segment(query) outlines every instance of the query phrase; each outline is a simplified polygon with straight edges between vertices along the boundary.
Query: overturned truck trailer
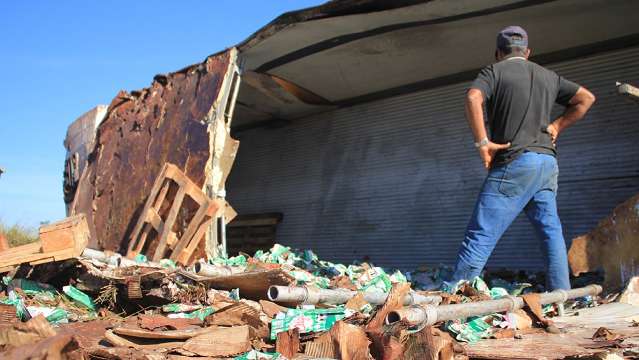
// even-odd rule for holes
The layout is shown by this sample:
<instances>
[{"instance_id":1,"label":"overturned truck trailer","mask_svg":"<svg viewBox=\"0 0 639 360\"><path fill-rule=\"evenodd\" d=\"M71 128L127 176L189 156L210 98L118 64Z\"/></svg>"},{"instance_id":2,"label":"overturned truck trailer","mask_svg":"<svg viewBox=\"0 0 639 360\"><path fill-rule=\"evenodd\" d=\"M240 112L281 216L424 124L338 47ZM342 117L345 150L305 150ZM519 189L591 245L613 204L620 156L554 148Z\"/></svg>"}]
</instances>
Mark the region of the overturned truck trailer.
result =
<instances>
[{"instance_id":1,"label":"overturned truck trailer","mask_svg":"<svg viewBox=\"0 0 639 360\"><path fill-rule=\"evenodd\" d=\"M558 200L566 240L588 232L619 203L639 192L637 104L617 94L616 81L636 85L639 80L639 34L629 14L639 12L639 2L620 0L566 0L544 1L495 0L457 1L406 0L336 0L311 8L283 14L237 45L242 71L241 84L235 76L235 49L212 56L203 63L155 79L150 89L118 95L109 107L72 205L73 212L87 212L95 246L123 251L154 180L165 162L174 164L211 197L227 198L240 215L262 215L243 220L249 230L230 229L229 240L264 246L268 237L288 246L313 249L320 257L341 263L364 258L381 266L404 268L453 262L485 173L478 158L464 117L463 94L481 68L493 62L495 33L516 22L529 32L533 60L592 90L598 100L585 119L563 134L558 144L560 170ZM523 214L513 223L496 248L487 266L539 270L545 266L538 238ZM229 137L229 127L242 144L228 181L224 184L236 142ZM216 225L207 233L209 253L215 251ZM187 222L180 212L176 224ZM554 116L564 110L557 106ZM597 27L582 27L595 22Z\"/></svg>"},{"instance_id":2,"label":"overturned truck trailer","mask_svg":"<svg viewBox=\"0 0 639 360\"><path fill-rule=\"evenodd\" d=\"M173 164L209 196L214 199L225 199L225 181L233 163L239 142L230 137L230 128L235 98L239 88L240 73L236 64L237 50L233 48L208 57L204 61L173 73L155 76L150 87L137 91L128 92L122 91L112 100L95 135L93 150L86 160L69 208L70 215L84 213L87 218L91 235L89 247L115 251L126 250L130 234L139 217L156 178L167 162ZM218 252L217 225L212 225L193 257L212 256ZM185 201L176 217L173 231L179 235L183 230L182 225L188 223L198 207ZM158 244L148 241L150 248ZM167 212L171 209L159 209Z\"/></svg>"}]
</instances>

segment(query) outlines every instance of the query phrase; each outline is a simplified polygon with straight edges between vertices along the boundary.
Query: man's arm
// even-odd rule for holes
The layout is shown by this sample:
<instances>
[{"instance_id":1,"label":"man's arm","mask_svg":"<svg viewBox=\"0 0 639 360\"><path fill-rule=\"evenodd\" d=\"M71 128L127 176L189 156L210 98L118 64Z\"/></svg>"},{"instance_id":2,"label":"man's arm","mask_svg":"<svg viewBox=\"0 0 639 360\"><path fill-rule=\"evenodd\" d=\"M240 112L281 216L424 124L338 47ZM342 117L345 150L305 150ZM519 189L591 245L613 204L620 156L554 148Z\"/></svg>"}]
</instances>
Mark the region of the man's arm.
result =
<instances>
[{"instance_id":1,"label":"man's arm","mask_svg":"<svg viewBox=\"0 0 639 360\"><path fill-rule=\"evenodd\" d=\"M562 115L555 119L547 128L547 130L554 144L561 132L575 123L583 117L595 101L595 96L589 91L583 87L579 87L574 96L570 99L569 104Z\"/></svg>"},{"instance_id":2,"label":"man's arm","mask_svg":"<svg viewBox=\"0 0 639 360\"><path fill-rule=\"evenodd\" d=\"M487 139L487 135L484 123L483 103L484 99L481 90L472 87L467 93L465 106L467 119L470 127L475 139L475 142L480 143L482 140ZM478 148L480 156L486 169L489 169L494 156L498 151L510 147L510 143L504 144L497 144L490 141L483 145Z\"/></svg>"}]
</instances>

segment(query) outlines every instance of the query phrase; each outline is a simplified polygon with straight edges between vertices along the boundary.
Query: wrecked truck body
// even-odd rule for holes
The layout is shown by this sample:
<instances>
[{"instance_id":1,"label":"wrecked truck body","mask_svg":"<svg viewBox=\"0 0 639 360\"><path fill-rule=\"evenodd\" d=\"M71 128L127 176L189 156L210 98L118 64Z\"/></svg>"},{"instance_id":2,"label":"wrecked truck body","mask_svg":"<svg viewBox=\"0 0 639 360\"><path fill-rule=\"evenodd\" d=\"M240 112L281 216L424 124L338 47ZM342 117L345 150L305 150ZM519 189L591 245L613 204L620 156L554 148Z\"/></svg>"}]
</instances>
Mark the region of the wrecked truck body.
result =
<instances>
[{"instance_id":1,"label":"wrecked truck body","mask_svg":"<svg viewBox=\"0 0 639 360\"><path fill-rule=\"evenodd\" d=\"M237 58L243 74L233 91L227 77L218 95L199 85L200 97L185 90L190 80L196 82L198 64L173 74L158 76L150 88L113 101L113 121L103 123L81 192L74 203L76 211L87 211L92 232L99 228L102 239L95 239L107 249L125 251L138 214L163 161L173 162L212 197L225 197L240 215L281 213L279 224L236 241L254 242L251 248L267 248L277 241L297 247L311 247L326 258L347 262L354 258L368 258L387 266L408 267L452 261L459 246L475 194L484 174L480 164L468 162L474 157L471 141L467 141L461 96L478 69L492 61L493 35L498 23L507 25L513 17L528 18L533 50L533 60L585 84L597 94L599 101L586 120L560 140L561 151L571 163L561 163L559 202L566 238L573 238L590 230L618 204L639 191L637 179L636 105L611 92L616 81L632 82L639 78L639 68L627 64L639 54L639 41L626 14L638 10L633 2L613 1L605 6L595 0L578 12L568 1L543 2L479 1L459 6L451 2L413 1L368 1L333 1L320 6L282 15L237 46ZM524 219L517 219L498 245L488 267L544 268L537 239ZM160 122L163 107L144 109L155 93L168 98L180 92L186 108L194 103L198 115L187 119L178 105ZM205 118L207 105L226 108L215 116L230 115L226 132L207 132L208 127L196 125ZM218 220L206 235L210 252L214 251L213 238L222 245L224 221ZM603 30L595 32L573 30L595 20ZM215 190L205 188L216 175L226 183ZM239 152L228 181L224 181L232 163L233 147ZM219 144L234 144L214 150L204 139ZM130 180L136 190L115 189ZM466 48L468 56L448 56ZM540 40L559 32L554 42ZM189 126L170 123L189 119ZM234 138L244 143L238 151ZM208 173L220 165L218 175ZM135 200L129 204L122 202L123 197ZM182 136L166 136L173 130ZM200 81L207 83L209 72Z\"/></svg>"},{"instance_id":2,"label":"wrecked truck body","mask_svg":"<svg viewBox=\"0 0 639 360\"><path fill-rule=\"evenodd\" d=\"M224 190L224 183L237 149L237 142L230 137L230 124L239 75L235 62L237 52L234 48L209 57L203 62L169 74L156 76L150 87L129 93L122 91L113 99L96 134L95 146L80 180L71 208L71 214L85 213L92 233L90 247L116 251L127 248L127 240L144 205L157 175L166 163L172 163L185 173L198 187L211 196L217 197L219 191ZM193 206L177 216L176 223L184 223L194 216L197 207ZM208 250L214 254L218 246L209 244Z\"/></svg>"}]
</instances>

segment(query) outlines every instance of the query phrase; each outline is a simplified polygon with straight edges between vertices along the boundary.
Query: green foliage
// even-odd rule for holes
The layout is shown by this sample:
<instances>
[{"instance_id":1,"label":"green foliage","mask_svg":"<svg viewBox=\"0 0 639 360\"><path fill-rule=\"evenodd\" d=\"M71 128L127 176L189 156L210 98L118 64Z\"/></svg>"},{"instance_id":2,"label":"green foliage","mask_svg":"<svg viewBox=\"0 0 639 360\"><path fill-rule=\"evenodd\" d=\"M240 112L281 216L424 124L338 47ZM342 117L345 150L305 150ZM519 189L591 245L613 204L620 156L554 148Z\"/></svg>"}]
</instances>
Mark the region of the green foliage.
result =
<instances>
[{"instance_id":1,"label":"green foliage","mask_svg":"<svg viewBox=\"0 0 639 360\"><path fill-rule=\"evenodd\" d=\"M38 240L38 233L37 229L25 226L18 224L14 224L10 226L1 221L0 222L0 233L4 234L8 241L10 247L18 246L34 242Z\"/></svg>"}]
</instances>

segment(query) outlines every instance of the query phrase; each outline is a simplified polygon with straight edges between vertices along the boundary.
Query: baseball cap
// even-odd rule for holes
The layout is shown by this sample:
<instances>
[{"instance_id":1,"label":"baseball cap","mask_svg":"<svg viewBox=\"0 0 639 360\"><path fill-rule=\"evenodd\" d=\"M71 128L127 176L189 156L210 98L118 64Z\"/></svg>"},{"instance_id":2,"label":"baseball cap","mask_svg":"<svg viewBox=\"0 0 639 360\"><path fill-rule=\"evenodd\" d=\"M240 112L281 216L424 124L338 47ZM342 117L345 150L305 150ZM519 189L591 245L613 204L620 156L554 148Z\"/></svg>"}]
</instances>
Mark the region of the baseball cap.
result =
<instances>
[{"instance_id":1,"label":"baseball cap","mask_svg":"<svg viewBox=\"0 0 639 360\"><path fill-rule=\"evenodd\" d=\"M522 27L518 26L508 26L500 31L497 36L497 49L505 50L511 47L516 46L527 48L528 46L528 36L526 31Z\"/></svg>"}]
</instances>

